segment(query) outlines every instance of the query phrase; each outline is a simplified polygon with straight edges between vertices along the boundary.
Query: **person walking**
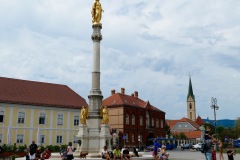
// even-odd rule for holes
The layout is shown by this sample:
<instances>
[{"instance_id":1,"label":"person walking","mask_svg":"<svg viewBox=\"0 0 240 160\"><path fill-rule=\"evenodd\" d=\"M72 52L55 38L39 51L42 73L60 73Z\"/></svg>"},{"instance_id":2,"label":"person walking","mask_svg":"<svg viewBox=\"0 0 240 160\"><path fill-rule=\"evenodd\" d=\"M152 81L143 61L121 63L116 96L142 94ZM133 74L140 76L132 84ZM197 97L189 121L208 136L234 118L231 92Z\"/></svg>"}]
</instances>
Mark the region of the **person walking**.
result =
<instances>
[{"instance_id":1,"label":"person walking","mask_svg":"<svg viewBox=\"0 0 240 160\"><path fill-rule=\"evenodd\" d=\"M213 160L212 157L212 147L214 138L210 135L211 128L209 127L211 126L207 126L206 129L204 139L205 137L205 145L204 143L205 147L205 159L208 160Z\"/></svg>"},{"instance_id":2,"label":"person walking","mask_svg":"<svg viewBox=\"0 0 240 160\"><path fill-rule=\"evenodd\" d=\"M72 142L70 142L68 143L67 152L67 160L71 160L74 159L73 155Z\"/></svg>"},{"instance_id":3,"label":"person walking","mask_svg":"<svg viewBox=\"0 0 240 160\"><path fill-rule=\"evenodd\" d=\"M221 139L219 139L218 143L219 141L219 156L220 160L224 160L223 153L223 143Z\"/></svg>"},{"instance_id":4,"label":"person walking","mask_svg":"<svg viewBox=\"0 0 240 160\"><path fill-rule=\"evenodd\" d=\"M154 159L157 160L158 158L158 150L160 147L160 145L157 140L155 140L154 145L153 151L154 153Z\"/></svg>"}]
</instances>

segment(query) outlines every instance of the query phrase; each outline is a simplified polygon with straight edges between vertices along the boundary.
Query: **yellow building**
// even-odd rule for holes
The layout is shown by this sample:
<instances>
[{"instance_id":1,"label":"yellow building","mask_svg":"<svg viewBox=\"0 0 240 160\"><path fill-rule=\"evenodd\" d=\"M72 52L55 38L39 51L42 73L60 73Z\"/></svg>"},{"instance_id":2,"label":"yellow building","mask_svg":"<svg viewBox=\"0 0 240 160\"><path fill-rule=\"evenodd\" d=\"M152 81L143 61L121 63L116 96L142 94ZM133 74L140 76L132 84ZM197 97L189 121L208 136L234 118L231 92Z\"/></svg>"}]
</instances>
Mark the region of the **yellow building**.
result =
<instances>
[{"instance_id":1,"label":"yellow building","mask_svg":"<svg viewBox=\"0 0 240 160\"><path fill-rule=\"evenodd\" d=\"M79 118L80 110L82 106L87 106L86 100L65 85L47 83L31 81L0 77L0 145L5 144L9 144L13 145L15 143L18 145L30 145L33 139L38 145L57 145L66 144L70 141L73 142L74 147L77 147L77 141L76 136L78 132Z\"/></svg>"}]
</instances>

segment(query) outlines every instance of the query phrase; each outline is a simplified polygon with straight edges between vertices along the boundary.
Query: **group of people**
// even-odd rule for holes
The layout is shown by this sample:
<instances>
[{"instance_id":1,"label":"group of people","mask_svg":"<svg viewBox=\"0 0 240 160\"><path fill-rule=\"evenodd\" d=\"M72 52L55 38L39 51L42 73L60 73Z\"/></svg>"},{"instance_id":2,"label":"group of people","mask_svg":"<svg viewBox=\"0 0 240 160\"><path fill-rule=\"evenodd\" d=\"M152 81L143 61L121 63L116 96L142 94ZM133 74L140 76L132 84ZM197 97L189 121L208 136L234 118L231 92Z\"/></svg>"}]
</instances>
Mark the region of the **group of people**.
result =
<instances>
[{"instance_id":1,"label":"group of people","mask_svg":"<svg viewBox=\"0 0 240 160\"><path fill-rule=\"evenodd\" d=\"M115 146L117 147L112 151L114 152L108 151L107 146L104 146L102 152L102 159L104 159L111 160L109 159L118 160L132 160L132 158L130 154L129 149L128 147L124 147L120 150L119 146ZM136 147L134 151L133 151L136 156L138 157L138 153L136 149Z\"/></svg>"},{"instance_id":2,"label":"group of people","mask_svg":"<svg viewBox=\"0 0 240 160\"><path fill-rule=\"evenodd\" d=\"M217 142L216 138L212 135L210 135L211 128L208 126L207 125L204 137L204 147L202 147L206 149L204 150L205 158L207 160L214 160L218 159L216 157L216 148ZM227 151L228 160L234 160L234 156L236 153L236 152L231 145L229 145ZM220 160L224 160L223 153L223 144L222 140L218 140L219 148L219 156Z\"/></svg>"},{"instance_id":3,"label":"group of people","mask_svg":"<svg viewBox=\"0 0 240 160\"><path fill-rule=\"evenodd\" d=\"M26 155L26 160L42 160L49 159L51 155L51 151L48 149L43 150L45 151L40 150L42 149L36 145L34 140L33 140L31 145L29 147L29 154Z\"/></svg>"},{"instance_id":4,"label":"group of people","mask_svg":"<svg viewBox=\"0 0 240 160\"><path fill-rule=\"evenodd\" d=\"M169 153L167 153L166 148L166 147L163 143L160 147L160 145L157 140L155 140L153 148L153 155L155 160L167 160L169 156Z\"/></svg>"}]
</instances>

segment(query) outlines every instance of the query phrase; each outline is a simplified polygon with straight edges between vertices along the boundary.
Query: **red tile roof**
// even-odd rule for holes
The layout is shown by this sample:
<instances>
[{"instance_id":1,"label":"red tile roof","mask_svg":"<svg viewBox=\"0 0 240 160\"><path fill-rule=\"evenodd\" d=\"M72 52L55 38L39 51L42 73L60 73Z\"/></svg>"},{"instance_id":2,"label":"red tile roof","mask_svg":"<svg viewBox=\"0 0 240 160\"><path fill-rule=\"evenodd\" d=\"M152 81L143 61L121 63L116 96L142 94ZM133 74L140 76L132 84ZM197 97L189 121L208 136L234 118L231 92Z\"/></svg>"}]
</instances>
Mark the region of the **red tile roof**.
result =
<instances>
[{"instance_id":1,"label":"red tile roof","mask_svg":"<svg viewBox=\"0 0 240 160\"><path fill-rule=\"evenodd\" d=\"M0 103L25 104L24 105L48 106L54 107L75 108L80 108L83 106L87 106L86 100L68 87L68 86L64 85L48 83L32 81L15 79L10 78L0 77Z\"/></svg>"},{"instance_id":2,"label":"red tile roof","mask_svg":"<svg viewBox=\"0 0 240 160\"><path fill-rule=\"evenodd\" d=\"M180 133L184 133L187 138L192 139L200 138L201 136L201 131L199 130L195 131L191 131L181 132L170 132L174 135L178 134L179 136Z\"/></svg>"},{"instance_id":3,"label":"red tile roof","mask_svg":"<svg viewBox=\"0 0 240 160\"><path fill-rule=\"evenodd\" d=\"M178 120L166 120L167 125L170 127L171 130L178 122L187 122L191 124L192 126L198 130L200 126L195 122L190 119L183 117L182 119Z\"/></svg>"},{"instance_id":4,"label":"red tile roof","mask_svg":"<svg viewBox=\"0 0 240 160\"><path fill-rule=\"evenodd\" d=\"M204 122L200 116L198 116L196 120L196 123L201 126L202 125L204 125Z\"/></svg>"},{"instance_id":5,"label":"red tile roof","mask_svg":"<svg viewBox=\"0 0 240 160\"><path fill-rule=\"evenodd\" d=\"M153 110L165 113L166 112L164 112L157 108L153 106L149 103L149 101L146 102L136 97L127 95L125 94L120 93L116 93L103 100L102 105L111 106L122 106L126 105L129 106L139 107L151 110Z\"/></svg>"}]
</instances>

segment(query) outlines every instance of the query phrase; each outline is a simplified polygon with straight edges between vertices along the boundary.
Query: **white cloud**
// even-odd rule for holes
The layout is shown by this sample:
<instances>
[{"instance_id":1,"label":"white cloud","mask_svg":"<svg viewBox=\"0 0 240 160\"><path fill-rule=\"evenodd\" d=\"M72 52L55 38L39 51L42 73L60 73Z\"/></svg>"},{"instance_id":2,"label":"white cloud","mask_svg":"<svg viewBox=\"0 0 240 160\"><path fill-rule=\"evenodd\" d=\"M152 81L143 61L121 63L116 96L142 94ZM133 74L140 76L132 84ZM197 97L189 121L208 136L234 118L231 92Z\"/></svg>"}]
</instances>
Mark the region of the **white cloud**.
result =
<instances>
[{"instance_id":1,"label":"white cloud","mask_svg":"<svg viewBox=\"0 0 240 160\"><path fill-rule=\"evenodd\" d=\"M186 99L188 88L189 73L191 73L194 92L197 105L197 113L203 117L213 118L213 112L210 108L210 102L212 96L217 98L220 109L217 113L217 117L235 119L240 111L237 106L239 105L240 57L240 43L239 11L240 1L236 0L230 1L223 0L215 1L204 0L200 1L181 0L177 1L152 0L148 1L141 0L135 1L120 0L116 1L101 1L104 11L102 20L103 26L102 32L103 38L101 45L101 87L104 98L108 97L112 88L120 91L121 86L126 88L126 93L130 94L139 90L139 97L166 112L166 118L175 119L186 116ZM93 1L85 1L73 0L69 1L59 0L43 0L39 1L25 0L0 0L0 50L1 76L63 84L67 85L87 99L91 86L92 46L91 36L92 32L91 15L91 8Z\"/></svg>"}]
</instances>

